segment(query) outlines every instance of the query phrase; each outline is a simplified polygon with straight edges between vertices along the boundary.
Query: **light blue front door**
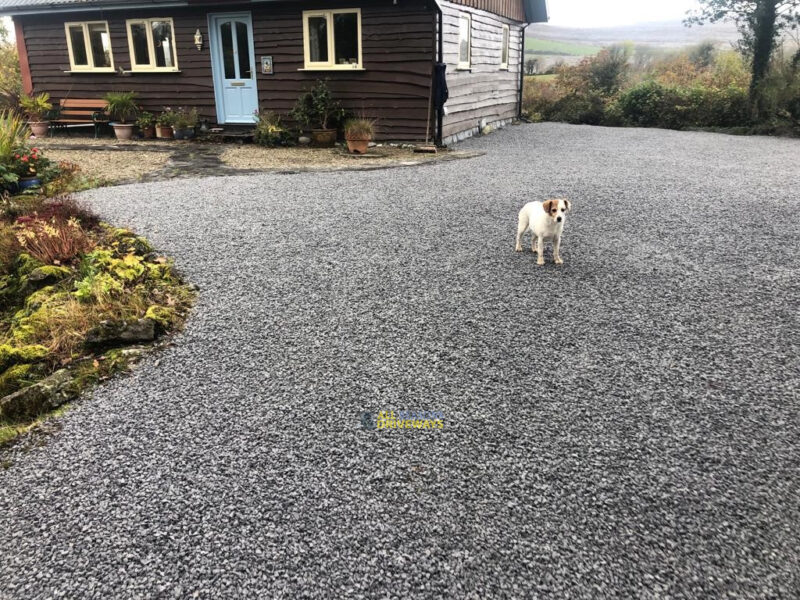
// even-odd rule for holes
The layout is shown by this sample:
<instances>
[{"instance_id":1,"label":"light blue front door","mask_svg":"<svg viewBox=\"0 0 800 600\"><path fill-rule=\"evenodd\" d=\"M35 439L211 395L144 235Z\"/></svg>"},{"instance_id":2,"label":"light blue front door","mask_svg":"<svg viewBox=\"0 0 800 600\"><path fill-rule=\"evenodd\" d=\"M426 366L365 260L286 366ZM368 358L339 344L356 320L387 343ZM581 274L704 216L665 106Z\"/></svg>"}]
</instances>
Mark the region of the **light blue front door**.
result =
<instances>
[{"instance_id":1,"label":"light blue front door","mask_svg":"<svg viewBox=\"0 0 800 600\"><path fill-rule=\"evenodd\" d=\"M254 114L258 109L258 97L251 17L250 13L209 14L209 31L218 123L251 123L255 121Z\"/></svg>"}]
</instances>

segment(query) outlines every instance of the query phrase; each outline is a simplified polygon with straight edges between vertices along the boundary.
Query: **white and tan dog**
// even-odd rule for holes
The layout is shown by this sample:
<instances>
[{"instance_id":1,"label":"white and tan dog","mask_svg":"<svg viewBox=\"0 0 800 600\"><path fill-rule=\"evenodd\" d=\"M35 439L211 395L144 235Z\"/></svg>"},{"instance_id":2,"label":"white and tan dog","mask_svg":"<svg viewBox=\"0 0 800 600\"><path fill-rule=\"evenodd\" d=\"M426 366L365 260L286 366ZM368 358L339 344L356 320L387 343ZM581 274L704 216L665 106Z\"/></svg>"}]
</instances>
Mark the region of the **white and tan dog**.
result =
<instances>
[{"instance_id":1,"label":"white and tan dog","mask_svg":"<svg viewBox=\"0 0 800 600\"><path fill-rule=\"evenodd\" d=\"M571 208L569 200L563 199L551 199L544 202L534 201L527 204L520 210L515 251L522 252L521 240L524 233L532 232L531 250L538 253L537 265L544 265L544 240L552 240L554 261L557 264L563 264L560 254L560 246L562 233L566 218L566 214Z\"/></svg>"}]
</instances>

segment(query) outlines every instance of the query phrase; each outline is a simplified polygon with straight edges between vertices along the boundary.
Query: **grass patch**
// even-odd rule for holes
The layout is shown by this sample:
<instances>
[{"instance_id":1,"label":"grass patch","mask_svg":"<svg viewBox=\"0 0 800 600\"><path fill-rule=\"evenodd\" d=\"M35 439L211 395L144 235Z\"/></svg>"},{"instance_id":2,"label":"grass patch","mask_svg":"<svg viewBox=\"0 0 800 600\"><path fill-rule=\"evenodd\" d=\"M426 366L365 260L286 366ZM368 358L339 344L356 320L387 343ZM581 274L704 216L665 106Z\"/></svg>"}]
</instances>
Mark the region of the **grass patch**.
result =
<instances>
[{"instance_id":1,"label":"grass patch","mask_svg":"<svg viewBox=\"0 0 800 600\"><path fill-rule=\"evenodd\" d=\"M598 53L602 50L601 46L551 40L547 40L532 38L526 38L525 43L525 50L526 54L542 55L584 56L592 56Z\"/></svg>"}]
</instances>

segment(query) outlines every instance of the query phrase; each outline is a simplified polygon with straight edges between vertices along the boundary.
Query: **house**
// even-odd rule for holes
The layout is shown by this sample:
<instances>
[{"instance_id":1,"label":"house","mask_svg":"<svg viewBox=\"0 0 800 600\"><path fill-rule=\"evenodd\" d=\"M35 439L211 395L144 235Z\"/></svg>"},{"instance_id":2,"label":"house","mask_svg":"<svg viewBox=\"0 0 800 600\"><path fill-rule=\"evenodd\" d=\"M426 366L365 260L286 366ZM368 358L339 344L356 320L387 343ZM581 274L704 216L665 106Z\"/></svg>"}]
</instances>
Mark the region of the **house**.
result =
<instances>
[{"instance_id":1,"label":"house","mask_svg":"<svg viewBox=\"0 0 800 600\"><path fill-rule=\"evenodd\" d=\"M252 124L254 111L264 109L287 114L302 91L323 77L347 109L377 119L377 134L382 139L420 141L428 137L444 144L475 134L484 125L501 126L520 115L524 30L526 23L547 21L546 0L201 0L0 0L0 13L13 17L25 92L48 92L55 101L67 98L99 98L109 91L136 91L143 109L158 113L166 106L196 107L203 118L222 125ZM447 88L450 97L440 106Z\"/></svg>"}]
</instances>

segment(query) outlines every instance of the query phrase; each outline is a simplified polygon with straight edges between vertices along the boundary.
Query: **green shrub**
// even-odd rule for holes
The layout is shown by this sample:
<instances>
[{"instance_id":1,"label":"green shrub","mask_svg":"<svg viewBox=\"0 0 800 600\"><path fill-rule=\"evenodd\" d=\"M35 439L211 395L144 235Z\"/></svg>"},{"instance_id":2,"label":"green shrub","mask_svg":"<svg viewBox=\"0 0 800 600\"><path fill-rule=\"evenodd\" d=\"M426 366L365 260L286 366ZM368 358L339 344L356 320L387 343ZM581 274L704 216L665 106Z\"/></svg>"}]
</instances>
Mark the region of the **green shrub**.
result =
<instances>
[{"instance_id":1,"label":"green shrub","mask_svg":"<svg viewBox=\"0 0 800 600\"><path fill-rule=\"evenodd\" d=\"M605 109L603 99L599 94L593 93L584 94L572 93L561 98L546 110L545 115L547 120L565 122L575 124L581 124L598 125L602 123Z\"/></svg>"},{"instance_id":2,"label":"green shrub","mask_svg":"<svg viewBox=\"0 0 800 600\"><path fill-rule=\"evenodd\" d=\"M270 147L287 146L292 144L294 140L294 133L282 124L280 115L272 111L262 111L256 114L256 128L254 134L254 142L263 146Z\"/></svg>"}]
</instances>

